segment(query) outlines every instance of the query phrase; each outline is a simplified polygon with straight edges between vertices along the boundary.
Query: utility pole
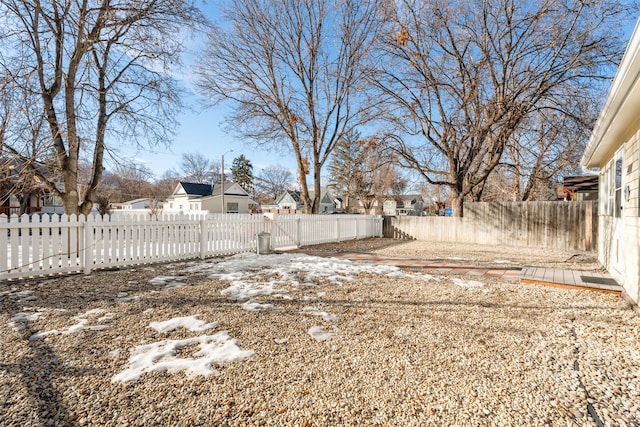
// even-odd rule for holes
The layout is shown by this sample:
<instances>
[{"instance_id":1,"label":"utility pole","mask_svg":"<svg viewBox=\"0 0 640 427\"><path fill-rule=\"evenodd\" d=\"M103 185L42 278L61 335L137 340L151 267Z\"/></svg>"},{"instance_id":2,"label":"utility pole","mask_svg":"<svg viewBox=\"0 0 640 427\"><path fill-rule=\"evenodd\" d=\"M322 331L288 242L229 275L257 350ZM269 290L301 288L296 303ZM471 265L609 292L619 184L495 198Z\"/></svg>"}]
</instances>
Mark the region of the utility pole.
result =
<instances>
[{"instance_id":1,"label":"utility pole","mask_svg":"<svg viewBox=\"0 0 640 427\"><path fill-rule=\"evenodd\" d=\"M233 152L233 149L231 149L222 154L221 159L221 193L222 199L221 197L222 207L222 213L224 214L226 213L225 198L225 179L224 162L224 158L225 154L232 152Z\"/></svg>"}]
</instances>

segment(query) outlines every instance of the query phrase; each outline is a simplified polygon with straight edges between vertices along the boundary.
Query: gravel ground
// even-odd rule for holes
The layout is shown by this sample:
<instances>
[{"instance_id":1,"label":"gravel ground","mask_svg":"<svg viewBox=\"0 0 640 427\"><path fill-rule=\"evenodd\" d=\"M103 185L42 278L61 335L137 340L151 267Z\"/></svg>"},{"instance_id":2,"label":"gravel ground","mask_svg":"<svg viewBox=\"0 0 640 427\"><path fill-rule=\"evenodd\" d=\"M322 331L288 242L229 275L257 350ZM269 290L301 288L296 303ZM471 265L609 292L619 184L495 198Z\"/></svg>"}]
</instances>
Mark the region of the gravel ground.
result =
<instances>
[{"instance_id":1,"label":"gravel ground","mask_svg":"<svg viewBox=\"0 0 640 427\"><path fill-rule=\"evenodd\" d=\"M256 296L253 301L274 307L255 312L242 309L242 302L228 297L229 280L209 275L195 261L0 285L0 426L81 425L120 426L130 425L220 426L229 425L322 426L355 425L440 426L543 426L596 425L595 418L608 426L640 426L640 317L618 296L485 280L483 286L458 280L461 276L433 278L362 272L338 285L329 278L296 271L299 281L279 284L282 293ZM151 372L125 383L111 381L130 364L131 349L162 340L182 340L226 330L241 349L254 351L251 358L215 365L216 374L194 376L179 372ZM454 245L374 239L322 247L326 250L368 252L408 258L465 258L481 264L507 258L515 263L594 269L600 268L591 254ZM149 327L151 322L193 315L206 322L218 322L213 332L195 332L182 328L163 333ZM192 344L177 350L176 357L198 358L198 348ZM322 327L331 337L320 342L309 334L312 327ZM149 282L160 275L178 277L162 286ZM263 269L252 272L255 283L268 283ZM324 317L305 311L313 305Z\"/></svg>"},{"instance_id":2,"label":"gravel ground","mask_svg":"<svg viewBox=\"0 0 640 427\"><path fill-rule=\"evenodd\" d=\"M483 266L494 264L496 260L509 260L509 267L537 266L588 271L604 271L603 267L597 260L597 254L592 252L569 251L557 249L492 246L464 243L430 243L414 240L397 240L385 238L381 239L368 239L312 246L311 249L341 252L372 253L393 257L406 258L417 258L431 260L439 260L458 261Z\"/></svg>"}]
</instances>

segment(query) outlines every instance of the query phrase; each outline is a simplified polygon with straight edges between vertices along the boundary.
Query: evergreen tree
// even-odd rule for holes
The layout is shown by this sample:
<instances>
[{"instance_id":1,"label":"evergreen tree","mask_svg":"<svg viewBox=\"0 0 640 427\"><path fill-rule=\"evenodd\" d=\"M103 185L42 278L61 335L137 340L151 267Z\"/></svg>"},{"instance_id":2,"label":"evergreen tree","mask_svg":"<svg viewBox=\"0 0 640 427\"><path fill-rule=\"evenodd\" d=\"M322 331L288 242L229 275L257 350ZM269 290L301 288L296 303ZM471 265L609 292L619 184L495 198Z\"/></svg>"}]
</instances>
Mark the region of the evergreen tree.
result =
<instances>
[{"instance_id":1,"label":"evergreen tree","mask_svg":"<svg viewBox=\"0 0 640 427\"><path fill-rule=\"evenodd\" d=\"M354 130L345 135L337 143L331 158L331 162L328 167L330 175L330 182L329 186L337 192L345 197L346 206L347 212L351 204L351 197L357 193L357 183L362 176L362 161L364 146L362 142L360 133Z\"/></svg>"},{"instance_id":2,"label":"evergreen tree","mask_svg":"<svg viewBox=\"0 0 640 427\"><path fill-rule=\"evenodd\" d=\"M234 159L231 168L231 170L234 182L241 186L245 191L250 192L253 188L253 183L254 179L253 172L253 167L251 163L244 155L240 155L240 156Z\"/></svg>"}]
</instances>

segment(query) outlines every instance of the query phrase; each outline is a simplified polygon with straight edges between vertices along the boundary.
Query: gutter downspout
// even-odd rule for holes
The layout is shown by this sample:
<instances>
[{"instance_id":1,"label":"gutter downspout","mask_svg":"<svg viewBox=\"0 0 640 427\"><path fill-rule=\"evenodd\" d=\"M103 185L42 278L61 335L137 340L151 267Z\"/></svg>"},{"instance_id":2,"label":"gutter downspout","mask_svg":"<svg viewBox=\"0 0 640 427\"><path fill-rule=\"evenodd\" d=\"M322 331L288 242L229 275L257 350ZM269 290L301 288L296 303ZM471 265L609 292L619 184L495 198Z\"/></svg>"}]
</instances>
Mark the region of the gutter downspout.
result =
<instances>
[{"instance_id":1,"label":"gutter downspout","mask_svg":"<svg viewBox=\"0 0 640 427\"><path fill-rule=\"evenodd\" d=\"M592 175L590 176L599 175L600 173L600 168L598 167L590 168L586 166L582 165L581 166L582 172L587 175Z\"/></svg>"}]
</instances>

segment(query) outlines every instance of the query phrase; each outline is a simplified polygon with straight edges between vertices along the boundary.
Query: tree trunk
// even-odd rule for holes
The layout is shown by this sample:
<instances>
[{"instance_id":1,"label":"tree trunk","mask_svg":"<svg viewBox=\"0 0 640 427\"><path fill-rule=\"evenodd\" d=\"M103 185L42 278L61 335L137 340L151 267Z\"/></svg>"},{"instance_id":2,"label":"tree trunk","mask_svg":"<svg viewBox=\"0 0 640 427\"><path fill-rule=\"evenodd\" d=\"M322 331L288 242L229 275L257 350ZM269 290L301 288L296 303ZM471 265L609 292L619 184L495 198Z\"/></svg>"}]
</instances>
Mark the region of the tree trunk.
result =
<instances>
[{"instance_id":1,"label":"tree trunk","mask_svg":"<svg viewBox=\"0 0 640 427\"><path fill-rule=\"evenodd\" d=\"M465 197L460 194L455 194L457 195L452 196L451 200L452 212L452 216L455 217L463 217L464 203L464 198Z\"/></svg>"},{"instance_id":2,"label":"tree trunk","mask_svg":"<svg viewBox=\"0 0 640 427\"><path fill-rule=\"evenodd\" d=\"M65 189L60 196L62 200L64 213L68 215L77 214L79 213L79 196L77 184L77 166L75 171L69 166L66 164L62 172Z\"/></svg>"},{"instance_id":3,"label":"tree trunk","mask_svg":"<svg viewBox=\"0 0 640 427\"><path fill-rule=\"evenodd\" d=\"M20 216L26 213L28 213L27 211L29 207L31 197L31 193L27 192L23 193L19 196L20 207L19 212Z\"/></svg>"},{"instance_id":4,"label":"tree trunk","mask_svg":"<svg viewBox=\"0 0 640 427\"><path fill-rule=\"evenodd\" d=\"M318 214L320 209L321 191L320 168L320 164L316 161L314 164L314 196L312 208L312 214Z\"/></svg>"}]
</instances>

